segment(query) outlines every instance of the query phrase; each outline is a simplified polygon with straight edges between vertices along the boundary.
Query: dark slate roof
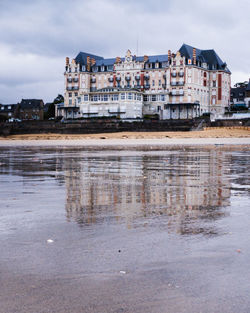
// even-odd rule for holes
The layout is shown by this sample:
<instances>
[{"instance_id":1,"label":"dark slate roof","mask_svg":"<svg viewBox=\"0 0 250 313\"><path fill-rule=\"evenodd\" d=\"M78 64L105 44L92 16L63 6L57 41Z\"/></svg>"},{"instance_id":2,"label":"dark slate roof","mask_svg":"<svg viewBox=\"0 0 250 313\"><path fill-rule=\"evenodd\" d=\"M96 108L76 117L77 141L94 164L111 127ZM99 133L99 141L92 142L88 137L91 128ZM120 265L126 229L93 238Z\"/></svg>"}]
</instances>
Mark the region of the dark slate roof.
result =
<instances>
[{"instance_id":1,"label":"dark slate roof","mask_svg":"<svg viewBox=\"0 0 250 313\"><path fill-rule=\"evenodd\" d=\"M20 108L25 109L42 108L44 104L43 101L44 100L38 99L22 99L21 103L20 104Z\"/></svg>"},{"instance_id":2,"label":"dark slate roof","mask_svg":"<svg viewBox=\"0 0 250 313\"><path fill-rule=\"evenodd\" d=\"M246 91L245 87L234 87L236 88L231 88L231 99L236 98L240 98L244 99L245 95L245 89Z\"/></svg>"},{"instance_id":3,"label":"dark slate roof","mask_svg":"<svg viewBox=\"0 0 250 313\"><path fill-rule=\"evenodd\" d=\"M196 49L196 53L197 61L203 63L207 63L210 69L217 69L224 70L230 73L229 69L227 67L226 63L222 61L215 51L213 49L207 50ZM116 58L110 58L104 59L103 57L83 52L81 52L75 57L76 62L82 65L86 65L87 61L87 55L96 60L96 66L111 66L115 64ZM193 53L193 48L195 47L185 44L184 43L179 50L182 56L186 56L186 59L192 59ZM156 55L148 56L148 63L163 62L168 62L168 54L162 55ZM133 56L133 59L140 62L144 61L144 56ZM125 60L125 58L121 58L121 62Z\"/></svg>"},{"instance_id":4,"label":"dark slate roof","mask_svg":"<svg viewBox=\"0 0 250 313\"><path fill-rule=\"evenodd\" d=\"M103 57L83 52L81 52L75 57L76 63L80 63L82 65L86 65L87 61L87 56L90 56L90 58L94 58L96 61L96 66L105 66L114 65L116 60L116 58L110 58L104 59ZM148 56L148 61L149 63L158 62L163 62L168 61L168 55L166 54L164 55L158 55ZM144 60L144 56L134 56L133 59L137 58L136 59L136 61L142 62ZM126 58L121 58L122 63L125 59Z\"/></svg>"},{"instance_id":5,"label":"dark slate roof","mask_svg":"<svg viewBox=\"0 0 250 313\"><path fill-rule=\"evenodd\" d=\"M250 78L247 86L246 88L246 91L250 91Z\"/></svg>"},{"instance_id":6,"label":"dark slate roof","mask_svg":"<svg viewBox=\"0 0 250 313\"><path fill-rule=\"evenodd\" d=\"M94 58L96 60L100 60L104 59L103 57L95 55L88 53L83 52L79 52L75 59L76 61L76 63L80 63L82 65L86 65L87 63L87 56L90 56L90 58Z\"/></svg>"},{"instance_id":7,"label":"dark slate roof","mask_svg":"<svg viewBox=\"0 0 250 313\"><path fill-rule=\"evenodd\" d=\"M101 59L96 60L96 66L103 66L114 65L114 64L116 60L116 58L112 58L106 59L103 58Z\"/></svg>"},{"instance_id":8,"label":"dark slate roof","mask_svg":"<svg viewBox=\"0 0 250 313\"><path fill-rule=\"evenodd\" d=\"M216 69L224 70L228 72L230 72L225 62L224 63L213 49L205 50L203 50L195 48L196 50L196 55L197 61L204 62L208 64L210 70L215 68ZM184 56L188 59L192 59L193 55L193 46L190 46L186 44L183 44L179 50L182 56Z\"/></svg>"}]
</instances>

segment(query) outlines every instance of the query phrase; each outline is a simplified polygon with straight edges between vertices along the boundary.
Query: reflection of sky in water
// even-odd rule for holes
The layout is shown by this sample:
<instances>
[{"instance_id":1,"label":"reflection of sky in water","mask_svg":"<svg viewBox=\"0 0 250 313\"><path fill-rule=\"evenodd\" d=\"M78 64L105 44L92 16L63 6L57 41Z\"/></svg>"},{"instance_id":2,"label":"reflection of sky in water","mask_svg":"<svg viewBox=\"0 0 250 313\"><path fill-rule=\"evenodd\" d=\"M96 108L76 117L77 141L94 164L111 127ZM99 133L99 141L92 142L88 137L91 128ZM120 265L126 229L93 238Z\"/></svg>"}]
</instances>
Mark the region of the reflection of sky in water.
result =
<instances>
[{"instance_id":1,"label":"reflection of sky in water","mask_svg":"<svg viewBox=\"0 0 250 313\"><path fill-rule=\"evenodd\" d=\"M249 153L245 151L239 152L220 149L202 149L196 148L174 149L149 153L143 152L87 152L80 149L46 148L29 148L15 149L0 149L1 199L4 216L1 229L13 227L13 220L20 215L21 221L28 227L35 221L42 219L46 216L55 222L61 219L65 207L66 213L66 221L76 221L80 226L106 223L111 224L123 224L130 228L144 227L150 229L154 227L165 228L167 231L186 235L195 234L202 234L212 236L220 234L217 221L229 214L230 198L232 194L247 194L249 190L249 181L247 168ZM30 211L32 215L25 224L25 219L22 214ZM47 202L50 208L45 209Z\"/></svg>"}]
</instances>

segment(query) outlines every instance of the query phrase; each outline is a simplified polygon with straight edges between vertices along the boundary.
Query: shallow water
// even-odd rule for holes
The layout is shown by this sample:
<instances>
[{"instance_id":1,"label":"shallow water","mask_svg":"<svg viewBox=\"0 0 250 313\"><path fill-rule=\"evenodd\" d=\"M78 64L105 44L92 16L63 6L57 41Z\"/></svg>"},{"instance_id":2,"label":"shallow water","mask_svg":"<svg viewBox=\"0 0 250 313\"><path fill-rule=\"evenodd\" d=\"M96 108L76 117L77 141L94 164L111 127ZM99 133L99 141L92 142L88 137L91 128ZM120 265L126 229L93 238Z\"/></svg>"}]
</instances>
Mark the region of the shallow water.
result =
<instances>
[{"instance_id":1,"label":"shallow water","mask_svg":"<svg viewBox=\"0 0 250 313\"><path fill-rule=\"evenodd\" d=\"M166 151L101 151L97 149L70 147L18 147L0 148L0 295L0 313L21 312L151 312L250 312L249 290L250 274L249 267L250 209L249 149L218 147L190 147L168 147ZM48 243L49 238L54 242Z\"/></svg>"}]
</instances>

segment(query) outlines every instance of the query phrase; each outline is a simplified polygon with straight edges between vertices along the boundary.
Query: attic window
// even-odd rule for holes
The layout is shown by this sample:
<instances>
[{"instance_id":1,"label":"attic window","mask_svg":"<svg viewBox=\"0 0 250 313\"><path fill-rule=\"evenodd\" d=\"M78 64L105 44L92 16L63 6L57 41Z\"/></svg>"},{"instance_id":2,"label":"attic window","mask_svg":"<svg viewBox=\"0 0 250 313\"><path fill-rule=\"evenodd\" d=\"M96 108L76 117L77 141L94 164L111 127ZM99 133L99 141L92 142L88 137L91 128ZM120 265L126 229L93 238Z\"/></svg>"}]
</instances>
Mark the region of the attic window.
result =
<instances>
[{"instance_id":1,"label":"attic window","mask_svg":"<svg viewBox=\"0 0 250 313\"><path fill-rule=\"evenodd\" d=\"M103 66L101 66L101 71L104 71L105 69L105 67Z\"/></svg>"}]
</instances>

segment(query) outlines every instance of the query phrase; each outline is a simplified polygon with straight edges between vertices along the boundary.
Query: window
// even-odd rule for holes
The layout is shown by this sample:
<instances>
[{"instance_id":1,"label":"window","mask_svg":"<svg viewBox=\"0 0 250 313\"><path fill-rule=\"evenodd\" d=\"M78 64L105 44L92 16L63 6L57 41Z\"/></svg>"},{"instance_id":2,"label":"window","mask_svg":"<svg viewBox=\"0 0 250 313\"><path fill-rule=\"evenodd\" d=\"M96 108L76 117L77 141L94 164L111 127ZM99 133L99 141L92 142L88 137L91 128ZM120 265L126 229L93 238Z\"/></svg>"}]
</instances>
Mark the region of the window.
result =
<instances>
[{"instance_id":1,"label":"window","mask_svg":"<svg viewBox=\"0 0 250 313\"><path fill-rule=\"evenodd\" d=\"M128 99L130 100L134 99L132 97L132 93L128 93Z\"/></svg>"},{"instance_id":2,"label":"window","mask_svg":"<svg viewBox=\"0 0 250 313\"><path fill-rule=\"evenodd\" d=\"M76 92L73 94L77 97L78 96L78 92Z\"/></svg>"},{"instance_id":3,"label":"window","mask_svg":"<svg viewBox=\"0 0 250 313\"><path fill-rule=\"evenodd\" d=\"M213 87L216 87L216 81L213 81Z\"/></svg>"},{"instance_id":4,"label":"window","mask_svg":"<svg viewBox=\"0 0 250 313\"><path fill-rule=\"evenodd\" d=\"M161 101L165 101L165 95L161 95Z\"/></svg>"},{"instance_id":5,"label":"window","mask_svg":"<svg viewBox=\"0 0 250 313\"><path fill-rule=\"evenodd\" d=\"M84 64L82 67L82 71L86 71L86 66Z\"/></svg>"},{"instance_id":6,"label":"window","mask_svg":"<svg viewBox=\"0 0 250 313\"><path fill-rule=\"evenodd\" d=\"M156 95L152 95L152 101L156 101Z\"/></svg>"},{"instance_id":7,"label":"window","mask_svg":"<svg viewBox=\"0 0 250 313\"><path fill-rule=\"evenodd\" d=\"M94 95L93 99L95 100L93 101L98 101L98 96L96 95Z\"/></svg>"},{"instance_id":8,"label":"window","mask_svg":"<svg viewBox=\"0 0 250 313\"><path fill-rule=\"evenodd\" d=\"M118 94L114 94L113 96L113 100L116 101L119 99Z\"/></svg>"},{"instance_id":9,"label":"window","mask_svg":"<svg viewBox=\"0 0 250 313\"><path fill-rule=\"evenodd\" d=\"M137 94L137 100L141 101L141 95L139 94Z\"/></svg>"},{"instance_id":10,"label":"window","mask_svg":"<svg viewBox=\"0 0 250 313\"><path fill-rule=\"evenodd\" d=\"M155 63L155 68L159 68L159 63Z\"/></svg>"},{"instance_id":11,"label":"window","mask_svg":"<svg viewBox=\"0 0 250 313\"><path fill-rule=\"evenodd\" d=\"M72 99L69 99L69 105L72 105Z\"/></svg>"},{"instance_id":12,"label":"window","mask_svg":"<svg viewBox=\"0 0 250 313\"><path fill-rule=\"evenodd\" d=\"M106 93L104 96L104 101L108 101L108 95Z\"/></svg>"},{"instance_id":13,"label":"window","mask_svg":"<svg viewBox=\"0 0 250 313\"><path fill-rule=\"evenodd\" d=\"M4 110L4 106L3 107L2 105L1 110Z\"/></svg>"},{"instance_id":14,"label":"window","mask_svg":"<svg viewBox=\"0 0 250 313\"><path fill-rule=\"evenodd\" d=\"M72 93L70 91L69 96L70 97L72 97Z\"/></svg>"},{"instance_id":15,"label":"window","mask_svg":"<svg viewBox=\"0 0 250 313\"><path fill-rule=\"evenodd\" d=\"M147 95L143 95L143 101L147 102L148 100L148 96Z\"/></svg>"},{"instance_id":16,"label":"window","mask_svg":"<svg viewBox=\"0 0 250 313\"><path fill-rule=\"evenodd\" d=\"M155 86L155 80L152 80L152 86Z\"/></svg>"},{"instance_id":17,"label":"window","mask_svg":"<svg viewBox=\"0 0 250 313\"><path fill-rule=\"evenodd\" d=\"M121 93L121 100L125 100L125 93Z\"/></svg>"},{"instance_id":18,"label":"window","mask_svg":"<svg viewBox=\"0 0 250 313\"><path fill-rule=\"evenodd\" d=\"M88 95L84 95L84 101L88 101Z\"/></svg>"},{"instance_id":19,"label":"window","mask_svg":"<svg viewBox=\"0 0 250 313\"><path fill-rule=\"evenodd\" d=\"M82 102L81 101L81 97L78 97L78 103Z\"/></svg>"},{"instance_id":20,"label":"window","mask_svg":"<svg viewBox=\"0 0 250 313\"><path fill-rule=\"evenodd\" d=\"M113 65L108 65L107 68L108 71L112 71L113 69Z\"/></svg>"},{"instance_id":21,"label":"window","mask_svg":"<svg viewBox=\"0 0 250 313\"><path fill-rule=\"evenodd\" d=\"M105 68L104 66L101 66L101 70L102 72L106 69Z\"/></svg>"},{"instance_id":22,"label":"window","mask_svg":"<svg viewBox=\"0 0 250 313\"><path fill-rule=\"evenodd\" d=\"M159 78L159 83L158 83L160 87L161 85L161 80Z\"/></svg>"}]
</instances>

